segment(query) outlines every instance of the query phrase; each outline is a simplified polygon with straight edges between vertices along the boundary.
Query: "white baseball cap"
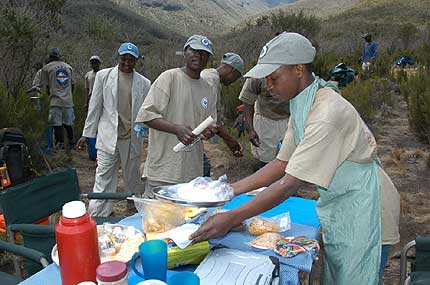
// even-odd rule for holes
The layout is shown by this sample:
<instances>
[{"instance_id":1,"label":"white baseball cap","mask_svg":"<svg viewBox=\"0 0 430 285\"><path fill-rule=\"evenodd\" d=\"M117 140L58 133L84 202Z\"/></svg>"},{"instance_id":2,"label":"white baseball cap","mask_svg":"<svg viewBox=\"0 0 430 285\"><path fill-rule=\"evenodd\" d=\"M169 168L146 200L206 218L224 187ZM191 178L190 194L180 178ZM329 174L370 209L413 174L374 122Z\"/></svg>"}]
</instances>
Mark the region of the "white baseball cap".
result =
<instances>
[{"instance_id":1,"label":"white baseball cap","mask_svg":"<svg viewBox=\"0 0 430 285\"><path fill-rule=\"evenodd\" d=\"M297 33L284 32L270 40L262 49L257 64L248 72L243 77L261 78L265 78L283 65L305 64L313 62L316 53L316 49L306 37Z\"/></svg>"}]
</instances>

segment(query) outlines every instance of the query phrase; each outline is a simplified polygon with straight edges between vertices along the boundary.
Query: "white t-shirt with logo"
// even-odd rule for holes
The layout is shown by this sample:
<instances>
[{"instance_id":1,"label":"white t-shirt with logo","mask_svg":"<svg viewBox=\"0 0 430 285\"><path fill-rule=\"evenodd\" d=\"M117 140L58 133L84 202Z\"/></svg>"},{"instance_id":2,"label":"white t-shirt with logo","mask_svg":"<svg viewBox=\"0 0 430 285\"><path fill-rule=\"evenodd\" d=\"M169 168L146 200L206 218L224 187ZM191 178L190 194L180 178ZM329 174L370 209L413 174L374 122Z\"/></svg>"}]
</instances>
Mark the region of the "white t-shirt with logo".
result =
<instances>
[{"instance_id":1,"label":"white t-shirt with logo","mask_svg":"<svg viewBox=\"0 0 430 285\"><path fill-rule=\"evenodd\" d=\"M213 87L209 85L207 81L202 78L198 79L192 79L179 68L164 71L152 85L150 90L137 116L136 122L147 122L157 118L163 118L175 124L188 125L193 129L197 126L209 116L213 116L216 121L216 113L217 94ZM174 153L173 148L179 141L175 135L150 128L149 133L148 150L148 154L144 169L144 176L151 180L173 183L180 183L187 182L199 176L203 176L203 144L201 141L197 143L188 151Z\"/></svg>"},{"instance_id":2,"label":"white t-shirt with logo","mask_svg":"<svg viewBox=\"0 0 430 285\"><path fill-rule=\"evenodd\" d=\"M72 90L71 85L74 84L73 71L70 65L64 62L60 61L53 61L43 66L42 71L41 78L42 86L48 86L49 90L50 98L50 106L69 107L73 107Z\"/></svg>"}]
</instances>

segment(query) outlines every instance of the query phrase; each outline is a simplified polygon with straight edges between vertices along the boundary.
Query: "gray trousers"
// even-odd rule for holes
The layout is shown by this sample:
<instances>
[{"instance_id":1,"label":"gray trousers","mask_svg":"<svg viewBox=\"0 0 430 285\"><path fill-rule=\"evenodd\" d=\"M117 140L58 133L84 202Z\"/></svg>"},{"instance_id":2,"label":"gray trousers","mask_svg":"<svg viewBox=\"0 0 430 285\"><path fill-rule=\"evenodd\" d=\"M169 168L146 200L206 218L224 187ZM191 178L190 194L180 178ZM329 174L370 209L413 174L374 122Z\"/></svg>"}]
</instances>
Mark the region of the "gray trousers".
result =
<instances>
[{"instance_id":1,"label":"gray trousers","mask_svg":"<svg viewBox=\"0 0 430 285\"><path fill-rule=\"evenodd\" d=\"M97 150L97 166L94 186L92 191L97 193L104 192L112 193L117 191L118 178L118 174L120 163L126 192L132 192L138 196L142 195L144 188L140 178L140 169L141 157L139 156L130 159L130 139L118 139L116 149L113 155L101 150ZM91 200L89 206L89 212L91 216L98 217L107 217L112 213L113 205L112 201L108 200Z\"/></svg>"}]
</instances>

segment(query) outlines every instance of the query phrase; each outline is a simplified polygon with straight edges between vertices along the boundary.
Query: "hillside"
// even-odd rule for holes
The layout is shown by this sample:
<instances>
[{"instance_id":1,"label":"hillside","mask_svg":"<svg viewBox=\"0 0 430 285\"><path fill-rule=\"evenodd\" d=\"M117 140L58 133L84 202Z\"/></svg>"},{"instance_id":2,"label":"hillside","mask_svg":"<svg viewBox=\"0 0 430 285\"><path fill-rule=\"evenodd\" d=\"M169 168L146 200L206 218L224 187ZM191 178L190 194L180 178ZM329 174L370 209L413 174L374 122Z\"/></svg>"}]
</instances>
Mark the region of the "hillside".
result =
<instances>
[{"instance_id":1,"label":"hillside","mask_svg":"<svg viewBox=\"0 0 430 285\"><path fill-rule=\"evenodd\" d=\"M119 32L126 35L130 38L139 38L139 43L147 45L161 39L173 38L178 35L172 31L167 27L158 25L159 23L141 15L130 9L117 5L111 1L99 0L74 0L72 1L67 1L64 8L64 32L71 35L76 34L89 33L93 32L102 37L107 36L99 33Z\"/></svg>"},{"instance_id":2,"label":"hillside","mask_svg":"<svg viewBox=\"0 0 430 285\"><path fill-rule=\"evenodd\" d=\"M191 34L200 33L210 36L223 32L249 17L285 3L297 1L295 0L110 0L121 6L134 11L153 21L158 23L161 27L167 27L182 35L187 36Z\"/></svg>"},{"instance_id":3,"label":"hillside","mask_svg":"<svg viewBox=\"0 0 430 285\"><path fill-rule=\"evenodd\" d=\"M430 40L430 35L429 31L430 25L430 0L412 0L408 1L398 0L362 0L351 8L339 14L328 17L322 21L320 36L318 40L321 44L322 48L335 52L342 53L361 47L362 43L361 34L368 32L374 33L374 39L379 42L381 48L393 51L398 50L404 50L417 47Z\"/></svg>"},{"instance_id":4,"label":"hillside","mask_svg":"<svg viewBox=\"0 0 430 285\"><path fill-rule=\"evenodd\" d=\"M239 30L244 30L239 33L247 38L248 42L258 42L253 44L253 48L261 47L264 43L271 38L270 34L278 31L280 27L261 27L257 25L251 29L249 27L256 24L258 19L269 18L272 13L285 12L285 14L302 12L306 15L315 16L320 22L320 29L312 39L323 52L334 52L341 56L350 54L355 51L361 50L363 42L361 35L368 32L372 33L375 39L383 50L397 51L415 48L430 40L430 0L413 0L409 1L397 0L300 0L296 2L283 5L255 16L241 23ZM239 36L237 31L233 31L224 38L232 39L232 35ZM232 49L231 44L227 48Z\"/></svg>"},{"instance_id":5,"label":"hillside","mask_svg":"<svg viewBox=\"0 0 430 285\"><path fill-rule=\"evenodd\" d=\"M307 14L311 14L321 18L325 18L336 14L340 14L345 11L352 8L364 0L300 0L293 3L284 4L276 8L286 11L296 12L295 13L302 11Z\"/></svg>"}]
</instances>

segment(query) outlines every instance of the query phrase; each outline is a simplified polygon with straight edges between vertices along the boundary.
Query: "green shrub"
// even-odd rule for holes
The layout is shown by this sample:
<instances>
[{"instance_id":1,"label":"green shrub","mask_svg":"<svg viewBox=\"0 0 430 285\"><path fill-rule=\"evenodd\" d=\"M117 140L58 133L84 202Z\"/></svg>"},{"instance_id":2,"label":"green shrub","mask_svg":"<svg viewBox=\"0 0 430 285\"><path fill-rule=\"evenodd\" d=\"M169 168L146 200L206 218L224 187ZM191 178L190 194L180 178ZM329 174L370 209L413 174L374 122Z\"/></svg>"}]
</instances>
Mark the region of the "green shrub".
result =
<instances>
[{"instance_id":1,"label":"green shrub","mask_svg":"<svg viewBox=\"0 0 430 285\"><path fill-rule=\"evenodd\" d=\"M401 82L400 88L401 94L407 99L409 114L408 112L409 123L412 129L414 129L422 138L427 140L430 144L430 81L429 72L425 70L421 70L417 75L410 78Z\"/></svg>"},{"instance_id":2,"label":"green shrub","mask_svg":"<svg viewBox=\"0 0 430 285\"><path fill-rule=\"evenodd\" d=\"M244 83L244 80L239 80L227 87L223 86L222 89L221 93L221 97L222 113L224 118L228 121L234 121L237 115L236 111L236 107L242 103L238 98L241 90Z\"/></svg>"},{"instance_id":3,"label":"green shrub","mask_svg":"<svg viewBox=\"0 0 430 285\"><path fill-rule=\"evenodd\" d=\"M342 90L342 94L356 109L362 117L364 121L369 122L373 117L375 113L375 109L371 102L372 88L371 81L367 81L359 82L355 81L343 88Z\"/></svg>"},{"instance_id":4,"label":"green shrub","mask_svg":"<svg viewBox=\"0 0 430 285\"><path fill-rule=\"evenodd\" d=\"M321 24L320 20L316 16L304 14L302 10L298 13L288 13L280 9L277 13L275 12L271 14L270 18L270 22L273 28L279 31L295 32L303 35L311 39L315 38L318 34L321 28Z\"/></svg>"},{"instance_id":5,"label":"green shrub","mask_svg":"<svg viewBox=\"0 0 430 285\"><path fill-rule=\"evenodd\" d=\"M77 83L75 87L73 94L74 110L75 115L74 128L75 140L79 139L79 138L82 133L83 128L85 123L87 113L86 112L85 106L86 102L86 91L82 82Z\"/></svg>"},{"instance_id":6,"label":"green shrub","mask_svg":"<svg viewBox=\"0 0 430 285\"><path fill-rule=\"evenodd\" d=\"M380 112L385 112L385 107L393 107L394 101L394 96L397 89L394 83L387 79L371 79L373 80L355 81L348 85L342 90L342 94L356 109L366 123L371 124Z\"/></svg>"},{"instance_id":7,"label":"green shrub","mask_svg":"<svg viewBox=\"0 0 430 285\"><path fill-rule=\"evenodd\" d=\"M46 124L48 115L47 108L42 108L42 110L36 110L34 102L28 95L21 91L17 96L10 95L4 87L0 85L0 105L2 109L0 113L0 129L2 128L13 127L18 128L23 132L30 147L30 151L33 163L33 167L37 168L42 165L42 159L40 155L40 147L42 147L40 142L44 140L45 136ZM41 104L45 106L47 100L46 96L42 96Z\"/></svg>"}]
</instances>

